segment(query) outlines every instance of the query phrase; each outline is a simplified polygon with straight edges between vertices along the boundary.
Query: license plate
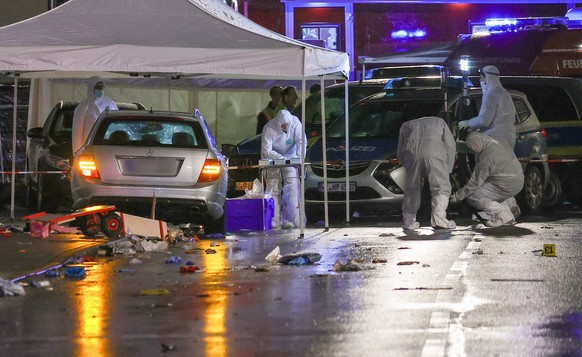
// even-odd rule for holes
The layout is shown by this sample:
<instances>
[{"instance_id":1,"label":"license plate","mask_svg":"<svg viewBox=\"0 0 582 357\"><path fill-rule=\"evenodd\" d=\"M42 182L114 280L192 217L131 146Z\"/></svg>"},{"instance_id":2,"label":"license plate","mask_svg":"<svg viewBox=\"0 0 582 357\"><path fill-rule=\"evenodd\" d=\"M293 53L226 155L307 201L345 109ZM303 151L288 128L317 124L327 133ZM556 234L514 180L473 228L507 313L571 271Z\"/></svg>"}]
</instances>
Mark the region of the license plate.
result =
<instances>
[{"instance_id":1,"label":"license plate","mask_svg":"<svg viewBox=\"0 0 582 357\"><path fill-rule=\"evenodd\" d=\"M345 182L343 183L328 183L327 186L328 192L345 192L346 190L346 184ZM352 192L356 190L356 183L354 182L350 182L349 184L349 188L350 192ZM323 192L324 188L323 184L321 181L318 185L319 192Z\"/></svg>"},{"instance_id":2,"label":"license plate","mask_svg":"<svg viewBox=\"0 0 582 357\"><path fill-rule=\"evenodd\" d=\"M236 190L244 191L245 190L252 190L253 188L253 182L236 182L235 187L236 185Z\"/></svg>"}]
</instances>

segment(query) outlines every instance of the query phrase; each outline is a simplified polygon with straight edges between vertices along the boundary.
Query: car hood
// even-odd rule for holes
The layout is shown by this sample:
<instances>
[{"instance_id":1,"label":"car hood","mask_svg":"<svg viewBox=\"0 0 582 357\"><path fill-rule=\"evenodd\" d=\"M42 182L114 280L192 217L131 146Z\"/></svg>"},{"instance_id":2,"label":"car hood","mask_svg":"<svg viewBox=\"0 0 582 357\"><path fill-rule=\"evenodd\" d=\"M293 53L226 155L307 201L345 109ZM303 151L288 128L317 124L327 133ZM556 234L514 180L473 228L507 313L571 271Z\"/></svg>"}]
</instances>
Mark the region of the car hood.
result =
<instances>
[{"instance_id":1,"label":"car hood","mask_svg":"<svg viewBox=\"0 0 582 357\"><path fill-rule=\"evenodd\" d=\"M350 148L349 152L350 160L357 161L362 161L383 160L392 159L396 157L398 142L397 138L390 139L382 138L373 139L369 138L350 138L349 144ZM344 139L338 140L328 138L326 151L327 155L327 161L345 160L345 152L346 144ZM313 144L308 151L306 161L311 162L319 162L323 161L322 152L322 140L320 139Z\"/></svg>"}]
</instances>

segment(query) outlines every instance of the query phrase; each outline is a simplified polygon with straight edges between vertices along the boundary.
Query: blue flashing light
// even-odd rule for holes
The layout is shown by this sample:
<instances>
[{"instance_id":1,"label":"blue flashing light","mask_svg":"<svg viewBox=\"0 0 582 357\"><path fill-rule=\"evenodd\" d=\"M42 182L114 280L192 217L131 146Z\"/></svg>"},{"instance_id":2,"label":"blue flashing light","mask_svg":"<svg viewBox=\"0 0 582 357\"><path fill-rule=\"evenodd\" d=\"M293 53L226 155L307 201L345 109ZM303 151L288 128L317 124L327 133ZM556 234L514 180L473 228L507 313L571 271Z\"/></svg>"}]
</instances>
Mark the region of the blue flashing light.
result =
<instances>
[{"instance_id":1,"label":"blue flashing light","mask_svg":"<svg viewBox=\"0 0 582 357\"><path fill-rule=\"evenodd\" d=\"M402 30L394 31L391 34L391 38L394 39L416 38L422 38L427 36L427 31L423 29L417 29L413 31Z\"/></svg>"}]
</instances>

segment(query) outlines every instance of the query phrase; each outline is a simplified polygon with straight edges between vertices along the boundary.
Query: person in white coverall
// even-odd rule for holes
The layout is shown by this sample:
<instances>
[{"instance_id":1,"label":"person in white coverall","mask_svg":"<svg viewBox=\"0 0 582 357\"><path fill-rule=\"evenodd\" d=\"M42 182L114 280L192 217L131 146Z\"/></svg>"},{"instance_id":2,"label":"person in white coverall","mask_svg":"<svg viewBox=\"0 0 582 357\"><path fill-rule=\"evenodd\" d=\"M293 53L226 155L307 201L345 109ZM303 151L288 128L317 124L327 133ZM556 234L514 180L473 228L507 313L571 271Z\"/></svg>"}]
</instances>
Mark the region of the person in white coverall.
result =
<instances>
[{"instance_id":1,"label":"person in white coverall","mask_svg":"<svg viewBox=\"0 0 582 357\"><path fill-rule=\"evenodd\" d=\"M448 126L442 118L436 117L423 117L405 122L400 128L397 156L406 171L407 182L404 191L404 197L402 207L404 229L416 229L421 226L416 220L416 213L420 207L423 182L427 178L431 194L431 225L437 229L452 229L456 228L455 222L446 218L446 211L451 193L451 185L449 175L452 171L454 165L456 152L455 141Z\"/></svg>"},{"instance_id":2,"label":"person in white coverall","mask_svg":"<svg viewBox=\"0 0 582 357\"><path fill-rule=\"evenodd\" d=\"M307 140L301 123L297 117L292 115L288 110L285 109L280 111L275 117L264 126L262 135L261 152L262 159L284 159L301 158L302 153L301 142L305 147L303 151L305 153ZM294 167L285 167L281 168L267 169L267 184L266 191L271 192L275 202L275 213L273 219L273 227L291 228L299 227L300 215L299 205L300 193L300 185L298 168ZM284 181L283 192L281 192L281 177Z\"/></svg>"},{"instance_id":3,"label":"person in white coverall","mask_svg":"<svg viewBox=\"0 0 582 357\"><path fill-rule=\"evenodd\" d=\"M513 151L501 144L495 139L478 132L469 132L466 142L468 148L476 154L475 167L468 183L461 189L451 196L451 204L457 203L465 199L472 206L484 212L480 214L486 219L485 225L491 227L512 224L516 223L513 212L518 207L514 197L523 188L524 180L523 170Z\"/></svg>"},{"instance_id":4,"label":"person in white coverall","mask_svg":"<svg viewBox=\"0 0 582 357\"><path fill-rule=\"evenodd\" d=\"M72 143L73 155L78 151L85 142L93 126L101 113L107 109L112 110L118 110L117 104L111 99L104 95L104 91L105 85L103 79L97 76L89 78L87 97L84 101L80 102L75 109L74 113L72 129Z\"/></svg>"},{"instance_id":5,"label":"person in white coverall","mask_svg":"<svg viewBox=\"0 0 582 357\"><path fill-rule=\"evenodd\" d=\"M512 98L509 92L501 86L499 77L500 73L496 66L489 65L484 67L480 71L480 83L483 91L482 104L478 116L471 119L462 121L458 123L458 128L463 129L478 130L494 138L501 143L506 143L510 149L514 149L516 138L515 120L516 116L516 112Z\"/></svg>"}]
</instances>

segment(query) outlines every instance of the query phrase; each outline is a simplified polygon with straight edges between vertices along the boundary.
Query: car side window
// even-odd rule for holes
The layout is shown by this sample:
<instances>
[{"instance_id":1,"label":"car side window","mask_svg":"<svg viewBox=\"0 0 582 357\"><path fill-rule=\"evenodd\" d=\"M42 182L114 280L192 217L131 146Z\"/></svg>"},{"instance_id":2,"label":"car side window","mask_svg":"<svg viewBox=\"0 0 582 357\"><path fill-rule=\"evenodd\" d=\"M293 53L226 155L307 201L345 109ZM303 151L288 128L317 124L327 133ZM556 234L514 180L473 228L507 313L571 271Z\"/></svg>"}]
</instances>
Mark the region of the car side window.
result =
<instances>
[{"instance_id":1,"label":"car side window","mask_svg":"<svg viewBox=\"0 0 582 357\"><path fill-rule=\"evenodd\" d=\"M526 94L533 109L540 121L558 121L577 120L578 116L573 102L568 92L558 86L544 85L533 85L512 85L511 88L516 89Z\"/></svg>"},{"instance_id":2,"label":"car side window","mask_svg":"<svg viewBox=\"0 0 582 357\"><path fill-rule=\"evenodd\" d=\"M73 113L69 112L61 111L58 116L52 129L52 135L56 137L70 137L72 132Z\"/></svg>"},{"instance_id":3,"label":"car side window","mask_svg":"<svg viewBox=\"0 0 582 357\"><path fill-rule=\"evenodd\" d=\"M516 116L515 123L516 125L525 121L531 116L531 112L523 99L518 97L512 97L516 111Z\"/></svg>"}]
</instances>

